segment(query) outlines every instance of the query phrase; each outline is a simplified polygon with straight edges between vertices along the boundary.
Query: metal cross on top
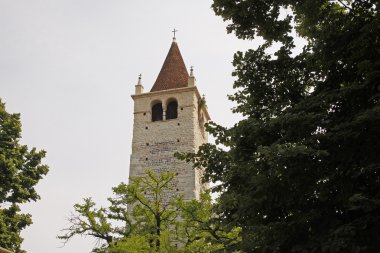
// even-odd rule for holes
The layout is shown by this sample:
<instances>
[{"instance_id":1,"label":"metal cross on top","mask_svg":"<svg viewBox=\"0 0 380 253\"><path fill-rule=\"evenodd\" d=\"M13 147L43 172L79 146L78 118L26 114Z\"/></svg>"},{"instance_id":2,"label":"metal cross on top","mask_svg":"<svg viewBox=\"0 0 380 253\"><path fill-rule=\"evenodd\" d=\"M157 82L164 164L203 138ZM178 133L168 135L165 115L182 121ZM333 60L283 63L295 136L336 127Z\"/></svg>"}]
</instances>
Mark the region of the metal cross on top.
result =
<instances>
[{"instance_id":1,"label":"metal cross on top","mask_svg":"<svg viewBox=\"0 0 380 253\"><path fill-rule=\"evenodd\" d=\"M175 34L177 34L175 33L179 31L174 28L174 30L172 31L174 35L173 39L174 38L176 38Z\"/></svg>"}]
</instances>

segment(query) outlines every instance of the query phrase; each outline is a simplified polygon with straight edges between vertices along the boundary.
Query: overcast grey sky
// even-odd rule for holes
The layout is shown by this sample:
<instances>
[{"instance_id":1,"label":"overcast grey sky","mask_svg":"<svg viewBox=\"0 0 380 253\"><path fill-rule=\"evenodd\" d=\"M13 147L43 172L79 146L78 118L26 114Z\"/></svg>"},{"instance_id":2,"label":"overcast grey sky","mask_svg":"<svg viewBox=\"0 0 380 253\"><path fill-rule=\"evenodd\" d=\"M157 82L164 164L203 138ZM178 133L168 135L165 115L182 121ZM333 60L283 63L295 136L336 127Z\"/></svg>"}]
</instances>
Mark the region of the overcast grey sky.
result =
<instances>
[{"instance_id":1,"label":"overcast grey sky","mask_svg":"<svg viewBox=\"0 0 380 253\"><path fill-rule=\"evenodd\" d=\"M194 65L197 84L201 94L205 94L212 119L223 125L231 126L239 119L239 115L233 115L230 110L233 105L225 96L232 93L232 58L235 51L254 47L258 43L237 40L234 35L226 35L225 24L220 17L216 17L211 9L212 0L159 0L141 1L121 0L0 0L0 96L6 103L8 112L20 112L23 126L23 144L48 151L45 161L50 167L50 172L37 187L42 200L24 205L23 210L32 214L34 223L21 234L26 238L22 247L30 253L90 252L95 242L92 238L74 238L62 249L60 240L55 239L60 230L68 225L66 219L73 210L72 206L84 197L92 196L99 204L106 205L106 198L111 195L111 187L127 180L131 147L133 101L130 97L134 90L138 75L142 72L144 88L149 90L156 78L171 44L173 27L178 28L177 40L187 67Z\"/></svg>"}]
</instances>

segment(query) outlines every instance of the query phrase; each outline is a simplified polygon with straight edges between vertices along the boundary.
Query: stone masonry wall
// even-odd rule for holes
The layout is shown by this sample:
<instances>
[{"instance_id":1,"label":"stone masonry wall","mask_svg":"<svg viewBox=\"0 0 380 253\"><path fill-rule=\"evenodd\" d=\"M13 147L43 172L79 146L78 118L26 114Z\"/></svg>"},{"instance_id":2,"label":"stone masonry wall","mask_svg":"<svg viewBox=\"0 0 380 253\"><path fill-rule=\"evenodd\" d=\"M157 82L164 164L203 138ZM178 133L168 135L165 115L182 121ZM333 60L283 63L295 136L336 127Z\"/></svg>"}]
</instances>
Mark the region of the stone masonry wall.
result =
<instances>
[{"instance_id":1,"label":"stone masonry wall","mask_svg":"<svg viewBox=\"0 0 380 253\"><path fill-rule=\"evenodd\" d=\"M146 169L150 168L157 173L168 171L172 171L176 173L176 183L172 186L175 190L170 194L183 194L186 199L198 198L202 187L200 182L201 170L194 170L191 164L178 160L173 156L175 152L197 152L198 146L207 141L207 134L203 132L199 124L199 118L198 102L199 96L195 86L173 90L168 90L141 94L133 96L135 102L134 109L134 123L133 130L132 151L130 167L130 177L140 176L144 174ZM166 104L174 99L178 101L178 117L174 119L152 122L151 110L151 106L158 101L161 101L165 112L166 108Z\"/></svg>"}]
</instances>

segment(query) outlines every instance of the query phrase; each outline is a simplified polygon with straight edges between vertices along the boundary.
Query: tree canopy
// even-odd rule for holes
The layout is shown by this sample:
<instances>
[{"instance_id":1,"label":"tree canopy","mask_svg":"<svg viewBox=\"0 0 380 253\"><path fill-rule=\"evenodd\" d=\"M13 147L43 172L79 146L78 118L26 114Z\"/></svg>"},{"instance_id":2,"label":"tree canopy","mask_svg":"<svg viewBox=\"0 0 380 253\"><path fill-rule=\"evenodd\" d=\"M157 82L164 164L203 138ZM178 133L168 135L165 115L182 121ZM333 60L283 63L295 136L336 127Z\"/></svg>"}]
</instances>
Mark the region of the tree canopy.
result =
<instances>
[{"instance_id":1,"label":"tree canopy","mask_svg":"<svg viewBox=\"0 0 380 253\"><path fill-rule=\"evenodd\" d=\"M210 196L205 192L199 200L184 201L181 195L176 195L172 186L175 182L175 174L171 172L165 172L157 174L148 169L146 174L140 177L130 178L130 184L122 183L113 188L114 196L108 199L110 203L109 207L103 207L97 208L94 202L89 198L85 198L83 204L78 204L74 206L75 211L69 219L70 226L62 231L58 238L66 242L76 235L90 236L99 240L92 252L134 252L138 253L151 252L173 253L178 252L223 252L228 249L232 249L239 241L239 228L226 229L224 225L212 221L212 205Z\"/></svg>"},{"instance_id":2,"label":"tree canopy","mask_svg":"<svg viewBox=\"0 0 380 253\"><path fill-rule=\"evenodd\" d=\"M45 150L37 151L35 147L28 151L28 146L19 144L21 137L21 123L19 114L11 114L6 111L4 103L0 99L0 246L15 252L24 252L21 248L21 244L23 240L20 235L21 231L32 223L31 215L20 213L20 204L31 201L35 201L40 198L35 189L35 186L43 176L47 174L48 170L48 166L42 164L42 160L45 156Z\"/></svg>"},{"instance_id":3,"label":"tree canopy","mask_svg":"<svg viewBox=\"0 0 380 253\"><path fill-rule=\"evenodd\" d=\"M184 154L183 158L194 162L195 167L206 167L205 179L221 184L213 189L222 193L216 210L223 223L243 228L240 249L247 252L375 252L380 251L380 155L380 28L379 1L373 0L275 0L214 0L213 6L214 12L228 22L227 30L242 39L252 39L261 35L266 42L256 49L236 53L233 60L235 81L235 93L228 98L238 104L232 111L242 114L245 118L229 129L212 122L207 126L208 131L215 136L217 145L221 144L228 149L209 144L202 146L196 155ZM292 53L295 46L293 33L307 40L307 44L299 55ZM282 46L273 54L269 54L267 49L276 41Z\"/></svg>"}]
</instances>

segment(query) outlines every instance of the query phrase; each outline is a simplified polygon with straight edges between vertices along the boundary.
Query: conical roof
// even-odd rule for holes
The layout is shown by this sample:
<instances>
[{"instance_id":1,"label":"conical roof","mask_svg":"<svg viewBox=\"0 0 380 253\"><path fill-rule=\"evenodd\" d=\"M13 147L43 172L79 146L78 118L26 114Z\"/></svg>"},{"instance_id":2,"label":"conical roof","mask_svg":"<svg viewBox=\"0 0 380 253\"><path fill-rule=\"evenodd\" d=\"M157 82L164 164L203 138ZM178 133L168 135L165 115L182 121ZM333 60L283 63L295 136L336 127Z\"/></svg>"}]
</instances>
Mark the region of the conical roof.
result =
<instances>
[{"instance_id":1,"label":"conical roof","mask_svg":"<svg viewBox=\"0 0 380 253\"><path fill-rule=\"evenodd\" d=\"M160 72L150 92L156 91L172 89L180 88L188 86L188 81L189 75L182 57L178 46L175 40L172 43L168 53L162 67Z\"/></svg>"}]
</instances>

